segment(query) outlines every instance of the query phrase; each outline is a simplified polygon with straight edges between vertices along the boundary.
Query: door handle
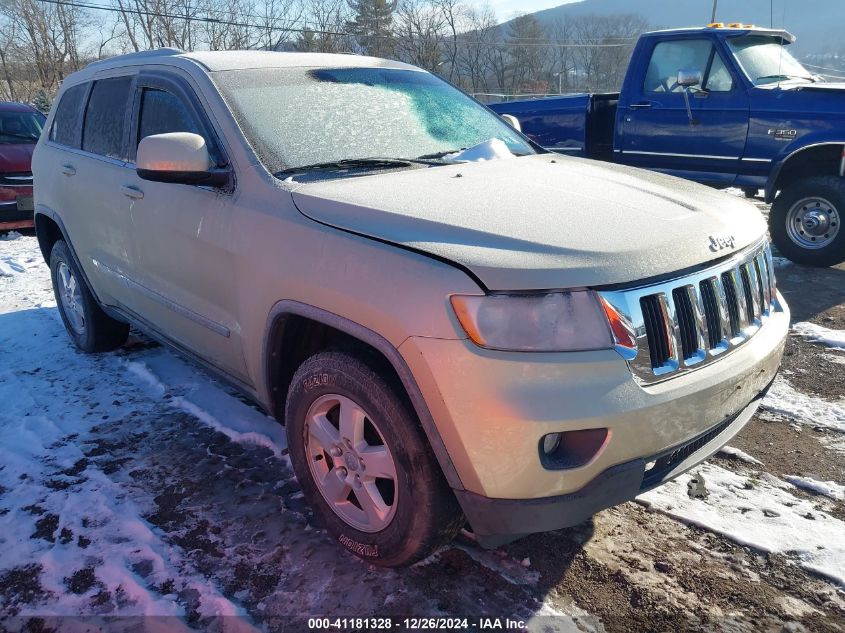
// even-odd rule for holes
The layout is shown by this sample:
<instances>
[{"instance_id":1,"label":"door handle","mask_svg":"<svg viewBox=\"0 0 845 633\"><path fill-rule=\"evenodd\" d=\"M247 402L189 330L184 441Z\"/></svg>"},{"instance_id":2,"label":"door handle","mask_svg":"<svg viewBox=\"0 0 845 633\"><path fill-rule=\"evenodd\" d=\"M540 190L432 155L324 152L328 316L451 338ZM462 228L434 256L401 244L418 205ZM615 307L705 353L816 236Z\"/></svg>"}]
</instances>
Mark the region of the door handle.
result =
<instances>
[{"instance_id":1,"label":"door handle","mask_svg":"<svg viewBox=\"0 0 845 633\"><path fill-rule=\"evenodd\" d=\"M121 188L121 192L126 196L132 199L141 199L144 197L144 193L138 188L134 186L128 185L122 185Z\"/></svg>"},{"instance_id":2,"label":"door handle","mask_svg":"<svg viewBox=\"0 0 845 633\"><path fill-rule=\"evenodd\" d=\"M650 102L641 102L637 103L633 103L629 105L629 108L634 109L651 108L653 104Z\"/></svg>"},{"instance_id":3,"label":"door handle","mask_svg":"<svg viewBox=\"0 0 845 633\"><path fill-rule=\"evenodd\" d=\"M74 166L69 164L63 164L60 169L63 174L67 176L72 176L76 174L76 170Z\"/></svg>"}]
</instances>

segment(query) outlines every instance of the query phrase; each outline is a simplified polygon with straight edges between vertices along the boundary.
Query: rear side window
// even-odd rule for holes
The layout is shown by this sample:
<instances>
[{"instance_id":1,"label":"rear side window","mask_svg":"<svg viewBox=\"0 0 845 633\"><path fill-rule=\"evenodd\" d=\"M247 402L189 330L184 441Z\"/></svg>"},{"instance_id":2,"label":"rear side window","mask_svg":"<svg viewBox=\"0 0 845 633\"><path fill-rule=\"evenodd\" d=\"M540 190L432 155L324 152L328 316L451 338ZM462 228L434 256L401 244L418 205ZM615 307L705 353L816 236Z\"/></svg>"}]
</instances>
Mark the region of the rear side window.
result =
<instances>
[{"instance_id":1,"label":"rear side window","mask_svg":"<svg viewBox=\"0 0 845 633\"><path fill-rule=\"evenodd\" d=\"M50 131L50 140L56 143L72 147L78 148L80 139L79 130L81 106L88 86L87 82L68 88L62 96L57 106Z\"/></svg>"},{"instance_id":2,"label":"rear side window","mask_svg":"<svg viewBox=\"0 0 845 633\"><path fill-rule=\"evenodd\" d=\"M126 114L129 108L129 98L132 79L128 77L98 80L94 84L87 107L83 131L82 150L126 161L124 149L124 138Z\"/></svg>"},{"instance_id":3,"label":"rear side window","mask_svg":"<svg viewBox=\"0 0 845 633\"><path fill-rule=\"evenodd\" d=\"M169 92L161 90L148 88L143 90L141 103L139 129L138 137L139 141L147 136L175 132L188 132L202 135L202 132L192 113L181 99Z\"/></svg>"}]
</instances>

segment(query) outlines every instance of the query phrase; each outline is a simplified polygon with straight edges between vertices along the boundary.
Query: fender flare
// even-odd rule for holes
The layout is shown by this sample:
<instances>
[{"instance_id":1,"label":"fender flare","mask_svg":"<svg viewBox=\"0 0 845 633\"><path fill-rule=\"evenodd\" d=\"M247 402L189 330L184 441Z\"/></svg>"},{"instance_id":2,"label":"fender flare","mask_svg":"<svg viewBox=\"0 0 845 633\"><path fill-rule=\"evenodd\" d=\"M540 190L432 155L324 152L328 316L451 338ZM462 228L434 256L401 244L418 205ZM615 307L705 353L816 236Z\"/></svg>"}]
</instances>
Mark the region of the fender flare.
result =
<instances>
[{"instance_id":1,"label":"fender flare","mask_svg":"<svg viewBox=\"0 0 845 633\"><path fill-rule=\"evenodd\" d=\"M39 240L39 245L46 264L50 267L50 253L44 252L39 235L39 216L43 216L54 222L58 227L64 241L67 245L72 258L88 289L91 293L96 303L103 309L104 305L100 299L94 287L88 278L76 252L67 230L59 214L52 209L40 204L35 207L34 218L36 234Z\"/></svg>"},{"instance_id":2,"label":"fender flare","mask_svg":"<svg viewBox=\"0 0 845 633\"><path fill-rule=\"evenodd\" d=\"M775 187L782 171L783 167L792 159L804 151L820 147L829 146L841 146L843 149L843 156L845 156L845 139L839 140L827 139L814 142L814 138L808 142L804 142L798 146L794 145L789 146L778 156L773 161L773 165L765 186L765 201L770 204L773 200L777 191ZM840 167L840 175L843 174ZM803 142L808 139L802 139Z\"/></svg>"},{"instance_id":3,"label":"fender flare","mask_svg":"<svg viewBox=\"0 0 845 633\"><path fill-rule=\"evenodd\" d=\"M327 310L293 300L279 300L272 308L268 316L263 339L261 365L263 374L261 384L269 404L273 387L270 383L272 372L272 356L269 352L269 346L276 322L287 314L307 318L338 330L369 345L381 353L392 367L402 383L443 473L450 487L456 490L464 490L463 485L414 376L396 346L376 332L351 320Z\"/></svg>"}]
</instances>

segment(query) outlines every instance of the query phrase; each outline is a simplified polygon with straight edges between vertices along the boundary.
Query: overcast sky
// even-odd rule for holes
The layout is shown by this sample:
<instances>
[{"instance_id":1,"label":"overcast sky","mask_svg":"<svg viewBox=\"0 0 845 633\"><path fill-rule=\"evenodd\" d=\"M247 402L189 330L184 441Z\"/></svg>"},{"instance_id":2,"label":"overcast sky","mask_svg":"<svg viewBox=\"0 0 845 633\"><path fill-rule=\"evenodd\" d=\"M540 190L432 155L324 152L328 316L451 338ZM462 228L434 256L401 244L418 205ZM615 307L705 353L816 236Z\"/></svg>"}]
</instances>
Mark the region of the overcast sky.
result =
<instances>
[{"instance_id":1,"label":"overcast sky","mask_svg":"<svg viewBox=\"0 0 845 633\"><path fill-rule=\"evenodd\" d=\"M487 0L487 2L495 11L499 20L504 21L512 18L515 14L522 13L529 13L544 9L550 8L578 0ZM480 5L484 3L484 0L470 0L471 3Z\"/></svg>"}]
</instances>

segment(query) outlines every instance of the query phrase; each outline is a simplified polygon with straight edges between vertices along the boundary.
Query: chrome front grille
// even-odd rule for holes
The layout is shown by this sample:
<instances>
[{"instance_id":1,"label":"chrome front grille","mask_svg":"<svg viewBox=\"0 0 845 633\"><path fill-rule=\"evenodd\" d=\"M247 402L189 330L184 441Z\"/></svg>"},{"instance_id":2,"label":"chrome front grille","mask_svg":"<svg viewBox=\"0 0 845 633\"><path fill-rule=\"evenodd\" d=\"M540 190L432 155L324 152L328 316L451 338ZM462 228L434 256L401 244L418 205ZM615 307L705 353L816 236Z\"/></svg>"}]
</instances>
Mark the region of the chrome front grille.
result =
<instances>
[{"instance_id":1,"label":"chrome front grille","mask_svg":"<svg viewBox=\"0 0 845 633\"><path fill-rule=\"evenodd\" d=\"M776 287L771 251L766 241L708 269L666 282L623 290L601 291L601 295L627 323L636 340L637 349L617 348L628 361L635 376L641 383L654 383L709 363L748 340L760 329L776 306Z\"/></svg>"}]
</instances>

